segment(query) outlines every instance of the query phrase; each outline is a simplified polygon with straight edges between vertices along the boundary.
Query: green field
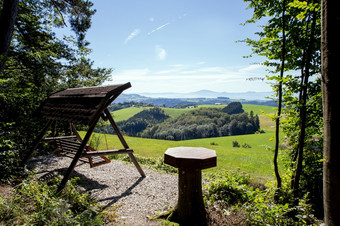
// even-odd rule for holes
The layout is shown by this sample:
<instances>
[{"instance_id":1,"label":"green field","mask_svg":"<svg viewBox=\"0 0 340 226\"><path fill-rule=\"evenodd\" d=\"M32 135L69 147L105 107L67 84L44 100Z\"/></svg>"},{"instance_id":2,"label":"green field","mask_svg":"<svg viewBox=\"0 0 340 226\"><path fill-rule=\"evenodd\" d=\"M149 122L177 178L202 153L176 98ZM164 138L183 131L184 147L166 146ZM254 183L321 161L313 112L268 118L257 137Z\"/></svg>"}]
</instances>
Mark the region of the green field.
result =
<instances>
[{"instance_id":1,"label":"green field","mask_svg":"<svg viewBox=\"0 0 340 226\"><path fill-rule=\"evenodd\" d=\"M146 109L148 109L151 107L131 107L123 109L112 112L114 118L116 122L126 120L138 113ZM246 112L250 112L251 110L255 113L253 114L257 114L260 116L263 112L266 114L270 114L275 111L273 107L269 106L259 105L247 104L243 104L243 108ZM182 109L178 108L161 108L164 110L165 114L167 114L171 117L176 117L186 112L193 110L195 108L186 108ZM199 108L206 107L210 107L223 108L227 105L200 105L198 106Z\"/></svg>"},{"instance_id":2,"label":"green field","mask_svg":"<svg viewBox=\"0 0 340 226\"><path fill-rule=\"evenodd\" d=\"M274 147L273 134L274 136L273 121L260 113L271 114L275 111L271 106L251 105L242 105L246 112L253 110L255 114L259 114L260 118L261 128L265 130L264 134L258 134L210 138L179 141L158 140L124 136L127 142L137 155L145 157L163 157L165 152L168 148L181 146L196 147L203 147L215 150L217 154L217 167L209 169L204 172L211 172L223 170L240 170L250 175L253 181L264 183L267 180L273 178L273 168L272 164L273 154L267 147ZM107 140L109 149L118 148L123 148L116 135L107 135L99 134L95 134L95 136L101 136L99 150L107 149L106 142ZM131 107L113 112L114 117L116 121L125 120L146 108ZM172 117L176 117L179 115L193 109L186 109L164 108L164 111ZM247 144L252 148L233 147L232 142L237 140L240 145ZM201 107L225 107L222 105L202 105ZM81 134L84 135L83 131Z\"/></svg>"},{"instance_id":3,"label":"green field","mask_svg":"<svg viewBox=\"0 0 340 226\"><path fill-rule=\"evenodd\" d=\"M244 172L250 175L254 181L263 182L273 177L272 160L272 152L265 148L269 146L273 148L274 144L272 140L273 132L268 131L268 132L261 134L235 136L221 137L200 139L180 141L173 141L149 139L125 136L126 141L136 154L145 157L163 157L164 153L168 148L181 146L196 147L203 147L216 150L217 156L217 167L205 171L213 171L226 169L229 170L235 170L239 169ZM118 148L123 148L116 135L106 135L109 149ZM96 134L96 136L100 136L101 138L100 144L98 149L106 149L105 135L101 134ZM245 148L241 147L237 148L232 146L232 141L236 141L241 145L248 143L252 148Z\"/></svg>"}]
</instances>

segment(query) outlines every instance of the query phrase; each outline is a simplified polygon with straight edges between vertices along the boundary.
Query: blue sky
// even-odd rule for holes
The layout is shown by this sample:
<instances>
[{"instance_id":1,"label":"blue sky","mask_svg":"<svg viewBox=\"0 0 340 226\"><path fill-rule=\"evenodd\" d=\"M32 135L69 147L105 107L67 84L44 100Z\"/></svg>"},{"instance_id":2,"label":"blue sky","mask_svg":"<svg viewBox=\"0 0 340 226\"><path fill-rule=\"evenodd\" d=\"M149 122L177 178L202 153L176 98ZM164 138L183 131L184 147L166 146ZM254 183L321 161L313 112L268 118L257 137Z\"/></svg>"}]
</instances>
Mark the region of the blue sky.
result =
<instances>
[{"instance_id":1,"label":"blue sky","mask_svg":"<svg viewBox=\"0 0 340 226\"><path fill-rule=\"evenodd\" d=\"M235 42L249 37L255 37L253 33L260 30L256 25L241 26L240 24L251 18L252 11L246 9L247 5L241 0L111 0L93 0L94 7L97 11L93 18L92 25L87 34L87 39L90 43L91 53L90 58L95 62L95 66L113 68L111 81L103 84L110 84L131 82L132 86L127 92L131 93L156 92L190 92L205 89L222 92L271 91L270 86L263 80L249 81L250 77L266 77L265 67L257 64L264 60L260 58L242 58L251 53L251 48L245 44Z\"/></svg>"}]
</instances>

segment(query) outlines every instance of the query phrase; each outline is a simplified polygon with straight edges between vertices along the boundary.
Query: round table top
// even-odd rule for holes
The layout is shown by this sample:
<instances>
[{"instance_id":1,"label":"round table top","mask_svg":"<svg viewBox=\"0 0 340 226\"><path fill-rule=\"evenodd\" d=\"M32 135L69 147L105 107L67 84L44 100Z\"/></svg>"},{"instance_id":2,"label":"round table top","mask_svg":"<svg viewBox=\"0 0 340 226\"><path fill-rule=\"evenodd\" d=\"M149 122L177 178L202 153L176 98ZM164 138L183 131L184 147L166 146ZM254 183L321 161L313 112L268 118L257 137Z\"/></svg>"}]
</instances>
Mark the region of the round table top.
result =
<instances>
[{"instance_id":1,"label":"round table top","mask_svg":"<svg viewBox=\"0 0 340 226\"><path fill-rule=\"evenodd\" d=\"M164 161L165 163L177 168L184 168L205 169L217 166L217 158L215 150L199 147L177 147L173 148L168 148L164 155Z\"/></svg>"}]
</instances>

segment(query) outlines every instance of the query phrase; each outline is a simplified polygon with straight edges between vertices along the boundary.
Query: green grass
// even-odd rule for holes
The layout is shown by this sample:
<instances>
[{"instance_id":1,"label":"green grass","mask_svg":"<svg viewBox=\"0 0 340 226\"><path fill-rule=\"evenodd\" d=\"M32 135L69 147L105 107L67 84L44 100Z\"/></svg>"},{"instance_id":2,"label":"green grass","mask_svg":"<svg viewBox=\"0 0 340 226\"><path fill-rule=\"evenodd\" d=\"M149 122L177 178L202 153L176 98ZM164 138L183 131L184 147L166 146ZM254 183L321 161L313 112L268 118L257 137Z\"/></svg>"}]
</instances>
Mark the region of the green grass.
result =
<instances>
[{"instance_id":1,"label":"green grass","mask_svg":"<svg viewBox=\"0 0 340 226\"><path fill-rule=\"evenodd\" d=\"M129 119L129 118L142 111L150 108L152 107L131 107L123 109L122 109L115 111L112 113L115 120L117 122ZM248 104L244 104L242 108L246 111L244 112L249 112L252 110L255 114L262 115L262 111L266 114L270 114L274 112L275 112L274 108L270 106L258 105ZM177 117L182 114L189 111L196 109L194 108L166 108L162 107L163 111L164 110L165 114L167 114L171 117ZM223 108L227 105L198 105L199 108L207 107L218 108Z\"/></svg>"},{"instance_id":2,"label":"green grass","mask_svg":"<svg viewBox=\"0 0 340 226\"><path fill-rule=\"evenodd\" d=\"M272 153L265 148L268 146L274 147L274 141L270 140L274 132L269 130L267 133L247 135L222 137L199 139L180 141L172 141L131 137L125 136L125 140L137 155L144 157L163 157L165 152L168 148L181 146L196 147L203 147L215 150L217 154L217 167L210 169L204 171L209 172L213 172L223 170L240 170L250 175L253 181L264 183L267 180L273 178ZM106 135L106 139L108 142L108 148L122 148L119 140L116 135ZM95 136L101 136L101 141L98 149L102 150L107 148L106 146L105 137L103 134L95 134ZM232 147L232 141L235 141L236 139L241 146L245 143L249 144L251 148L241 148ZM84 135L83 131L80 135Z\"/></svg>"},{"instance_id":3,"label":"green grass","mask_svg":"<svg viewBox=\"0 0 340 226\"><path fill-rule=\"evenodd\" d=\"M165 114L169 115L171 117L175 118L182 114L190 111L194 109L186 108L163 108L162 106L162 110L163 109Z\"/></svg>"},{"instance_id":4,"label":"green grass","mask_svg":"<svg viewBox=\"0 0 340 226\"><path fill-rule=\"evenodd\" d=\"M240 170L249 174L254 181L263 183L267 180L273 178L273 172L272 161L273 153L265 148L269 146L273 147L275 142L271 139L275 133L273 129L274 123L270 118L262 114L273 114L275 111L274 107L260 105L244 104L243 107L246 112L252 111L260 117L261 128L267 132L263 134L258 134L235 136L222 137L199 139L180 141L173 141L149 139L125 136L126 141L136 154L145 157L163 157L164 153L168 148L181 146L198 147L203 147L216 150L217 156L217 167L210 169L204 171L211 172L223 170ZM132 107L112 112L116 122L126 120L141 111L151 107ZM189 108L184 109L168 108L163 108L166 114L172 117L176 117L186 112L193 110ZM116 148L122 148L119 139L114 135L106 135L109 149ZM245 143L249 144L252 148L238 148L232 147L232 141L235 141L236 139L241 146ZM101 137L99 148L101 150L106 149L105 135L101 134L94 134ZM222 108L227 105L200 105L197 107L213 107ZM80 134L84 135L84 131Z\"/></svg>"},{"instance_id":5,"label":"green grass","mask_svg":"<svg viewBox=\"0 0 340 226\"><path fill-rule=\"evenodd\" d=\"M113 117L116 122L117 122L121 121L126 120L138 113L146 109L151 108L149 107L128 107L130 108L126 108L122 109L112 112Z\"/></svg>"}]
</instances>

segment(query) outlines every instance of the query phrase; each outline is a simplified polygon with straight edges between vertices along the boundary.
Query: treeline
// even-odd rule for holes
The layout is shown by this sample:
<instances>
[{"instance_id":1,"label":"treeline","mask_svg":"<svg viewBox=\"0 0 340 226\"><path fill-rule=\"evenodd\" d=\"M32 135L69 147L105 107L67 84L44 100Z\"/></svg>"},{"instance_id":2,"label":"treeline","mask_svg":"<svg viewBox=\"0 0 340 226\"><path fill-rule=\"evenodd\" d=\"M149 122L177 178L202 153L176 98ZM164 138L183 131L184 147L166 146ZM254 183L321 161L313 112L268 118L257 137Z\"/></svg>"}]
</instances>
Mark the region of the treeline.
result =
<instances>
[{"instance_id":1,"label":"treeline","mask_svg":"<svg viewBox=\"0 0 340 226\"><path fill-rule=\"evenodd\" d=\"M253 114L252 111L249 116L248 113L243 113L230 115L221 111L221 109L213 108L199 108L183 114L176 118L171 118L159 124L148 127L141 133L137 135L146 138L162 139L171 140L182 140L204 138L237 135L256 133L260 129L258 116Z\"/></svg>"},{"instance_id":2,"label":"treeline","mask_svg":"<svg viewBox=\"0 0 340 226\"><path fill-rule=\"evenodd\" d=\"M115 103L112 103L108 108L109 111L112 112L110 111L115 111L126 108L133 107L154 107L154 105L149 103L140 102L136 102L132 101L132 102Z\"/></svg>"},{"instance_id":3,"label":"treeline","mask_svg":"<svg viewBox=\"0 0 340 226\"><path fill-rule=\"evenodd\" d=\"M132 117L127 120L123 121L117 123L117 125L122 132L127 135L132 136L137 136L148 127L152 125L158 124L164 121L170 117L170 116L166 115L162 109L158 107L153 107L155 108L146 109L136 114ZM95 129L95 132L103 132L113 134L115 134L115 132L111 126L111 125L108 124L104 126L100 126Z\"/></svg>"},{"instance_id":4,"label":"treeline","mask_svg":"<svg viewBox=\"0 0 340 226\"><path fill-rule=\"evenodd\" d=\"M226 113L226 108L222 109L214 108L198 108L183 114L175 118L171 118L160 108L153 108L144 110L127 120L118 123L118 126L123 133L130 136L137 136L147 138L171 140L182 140L204 138L226 136L249 134L252 134L260 131L260 124L258 115L254 115L252 111L248 114L247 112L243 112L242 106L240 103L241 110L235 111L237 112L241 111L242 113L230 114ZM108 125L106 131L108 133L115 133Z\"/></svg>"}]
</instances>

